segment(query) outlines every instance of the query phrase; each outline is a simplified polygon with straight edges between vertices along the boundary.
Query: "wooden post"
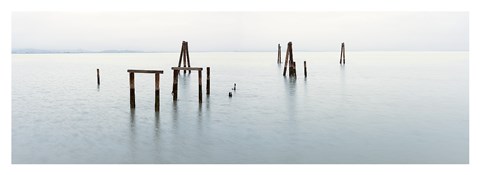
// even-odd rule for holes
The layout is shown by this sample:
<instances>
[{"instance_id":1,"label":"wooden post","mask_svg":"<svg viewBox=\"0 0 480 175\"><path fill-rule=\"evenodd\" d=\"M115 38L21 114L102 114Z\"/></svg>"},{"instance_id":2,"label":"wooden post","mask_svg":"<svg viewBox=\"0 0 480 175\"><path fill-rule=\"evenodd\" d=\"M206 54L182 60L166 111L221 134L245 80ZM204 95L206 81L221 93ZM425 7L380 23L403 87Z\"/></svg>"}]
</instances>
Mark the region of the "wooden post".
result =
<instances>
[{"instance_id":1,"label":"wooden post","mask_svg":"<svg viewBox=\"0 0 480 175\"><path fill-rule=\"evenodd\" d=\"M209 95L210 93L210 67L207 67L207 79L206 90L206 94Z\"/></svg>"},{"instance_id":2,"label":"wooden post","mask_svg":"<svg viewBox=\"0 0 480 175\"><path fill-rule=\"evenodd\" d=\"M188 67L192 67L190 65L190 59L189 55L188 42L186 42L186 53L187 59ZM189 74L191 73L191 70L188 70Z\"/></svg>"},{"instance_id":3,"label":"wooden post","mask_svg":"<svg viewBox=\"0 0 480 175\"><path fill-rule=\"evenodd\" d=\"M178 67L182 66L181 65L181 63L184 51L185 47L184 48L185 44L184 45L185 41L183 41L182 44L180 55L179 62L178 63Z\"/></svg>"},{"instance_id":4,"label":"wooden post","mask_svg":"<svg viewBox=\"0 0 480 175\"><path fill-rule=\"evenodd\" d=\"M172 90L173 96L173 100L175 101L177 100L178 86L178 78L179 70L174 70L173 73L174 74L173 77L173 92Z\"/></svg>"},{"instance_id":5,"label":"wooden post","mask_svg":"<svg viewBox=\"0 0 480 175\"><path fill-rule=\"evenodd\" d=\"M343 59L343 64L345 64L345 47L343 42L342 41L341 48L340 63L341 65L342 63L342 57Z\"/></svg>"},{"instance_id":6,"label":"wooden post","mask_svg":"<svg viewBox=\"0 0 480 175\"><path fill-rule=\"evenodd\" d=\"M296 77L296 62L293 62L292 69L292 76Z\"/></svg>"},{"instance_id":7,"label":"wooden post","mask_svg":"<svg viewBox=\"0 0 480 175\"><path fill-rule=\"evenodd\" d=\"M160 85L160 75L159 73L155 73L155 111L159 111L159 101Z\"/></svg>"},{"instance_id":8,"label":"wooden post","mask_svg":"<svg viewBox=\"0 0 480 175\"><path fill-rule=\"evenodd\" d=\"M307 77L307 70L306 61L304 61L304 76Z\"/></svg>"},{"instance_id":9,"label":"wooden post","mask_svg":"<svg viewBox=\"0 0 480 175\"><path fill-rule=\"evenodd\" d=\"M287 66L288 63L289 65L288 55L289 57L290 48L290 44L291 46L290 41L287 47L285 59L284 65L283 76L287 75L286 74Z\"/></svg>"},{"instance_id":10,"label":"wooden post","mask_svg":"<svg viewBox=\"0 0 480 175\"><path fill-rule=\"evenodd\" d=\"M278 46L278 50L277 63L280 64L281 62L281 47L279 43Z\"/></svg>"},{"instance_id":11,"label":"wooden post","mask_svg":"<svg viewBox=\"0 0 480 175\"><path fill-rule=\"evenodd\" d=\"M342 43L343 57L343 64L345 64L345 43Z\"/></svg>"},{"instance_id":12,"label":"wooden post","mask_svg":"<svg viewBox=\"0 0 480 175\"><path fill-rule=\"evenodd\" d=\"M198 72L198 76L199 90L199 101L201 104L202 100L202 70L199 70Z\"/></svg>"},{"instance_id":13,"label":"wooden post","mask_svg":"<svg viewBox=\"0 0 480 175\"><path fill-rule=\"evenodd\" d=\"M100 85L100 76L99 69L97 69L97 85Z\"/></svg>"},{"instance_id":14,"label":"wooden post","mask_svg":"<svg viewBox=\"0 0 480 175\"><path fill-rule=\"evenodd\" d=\"M134 78L134 73L132 72L129 73L130 87L130 106L133 110L135 107L135 93Z\"/></svg>"},{"instance_id":15,"label":"wooden post","mask_svg":"<svg viewBox=\"0 0 480 175\"><path fill-rule=\"evenodd\" d=\"M187 53L188 42L186 42L184 43L185 47L184 45L185 49L184 47L183 63L183 67L186 67L186 63ZM185 75L186 71L186 70L184 70L183 72Z\"/></svg>"}]
</instances>

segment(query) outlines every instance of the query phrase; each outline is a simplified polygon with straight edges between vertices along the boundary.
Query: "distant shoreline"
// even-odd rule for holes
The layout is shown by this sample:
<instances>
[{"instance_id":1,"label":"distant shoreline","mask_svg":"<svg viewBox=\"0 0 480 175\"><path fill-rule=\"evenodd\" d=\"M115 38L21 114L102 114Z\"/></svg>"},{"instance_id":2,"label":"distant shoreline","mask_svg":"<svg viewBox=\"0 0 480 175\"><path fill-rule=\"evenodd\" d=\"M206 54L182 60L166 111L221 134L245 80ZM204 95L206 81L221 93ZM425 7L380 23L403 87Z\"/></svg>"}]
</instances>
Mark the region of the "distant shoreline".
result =
<instances>
[{"instance_id":1,"label":"distant shoreline","mask_svg":"<svg viewBox=\"0 0 480 175\"><path fill-rule=\"evenodd\" d=\"M55 51L49 52L16 52L12 51L11 54L101 54L103 53L108 54L117 53L121 54L132 53L180 53L178 52L170 52L150 51L138 51L118 52L98 51L99 52L94 51L78 52L67 52L69 51L61 52L53 52ZM192 53L222 53L229 52L238 53L259 52L278 52L276 51L196 51ZM468 51L346 51L349 52L357 52L355 53L364 52L470 52ZM326 53L327 52L331 52L335 53L340 51L303 51L299 50L293 52L322 52Z\"/></svg>"}]
</instances>

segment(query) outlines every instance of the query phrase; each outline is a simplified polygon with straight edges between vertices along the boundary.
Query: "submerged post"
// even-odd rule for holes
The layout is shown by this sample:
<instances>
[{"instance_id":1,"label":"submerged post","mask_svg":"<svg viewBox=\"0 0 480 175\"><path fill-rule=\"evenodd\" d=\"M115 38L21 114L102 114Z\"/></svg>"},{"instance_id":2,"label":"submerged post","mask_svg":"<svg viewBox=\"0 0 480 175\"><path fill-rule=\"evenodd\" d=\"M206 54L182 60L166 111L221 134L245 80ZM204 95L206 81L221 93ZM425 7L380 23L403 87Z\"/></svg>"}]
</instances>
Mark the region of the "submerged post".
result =
<instances>
[{"instance_id":1,"label":"submerged post","mask_svg":"<svg viewBox=\"0 0 480 175\"><path fill-rule=\"evenodd\" d=\"M132 72L129 73L130 90L130 108L134 109L135 107L135 93L134 78L134 73Z\"/></svg>"},{"instance_id":2,"label":"submerged post","mask_svg":"<svg viewBox=\"0 0 480 175\"><path fill-rule=\"evenodd\" d=\"M209 95L210 93L210 67L207 67L207 79L206 90L206 94Z\"/></svg>"},{"instance_id":3,"label":"submerged post","mask_svg":"<svg viewBox=\"0 0 480 175\"><path fill-rule=\"evenodd\" d=\"M199 92L199 101L201 104L202 100L202 70L199 70L198 72L198 76Z\"/></svg>"},{"instance_id":4,"label":"submerged post","mask_svg":"<svg viewBox=\"0 0 480 175\"><path fill-rule=\"evenodd\" d=\"M160 84L160 75L159 73L155 73L155 111L159 111L159 100Z\"/></svg>"},{"instance_id":5,"label":"submerged post","mask_svg":"<svg viewBox=\"0 0 480 175\"><path fill-rule=\"evenodd\" d=\"M307 70L306 61L304 61L304 76L307 77Z\"/></svg>"},{"instance_id":6,"label":"submerged post","mask_svg":"<svg viewBox=\"0 0 480 175\"><path fill-rule=\"evenodd\" d=\"M174 70L173 73L173 92L172 90L173 96L173 100L175 101L177 100L178 86L178 78L179 70Z\"/></svg>"},{"instance_id":7,"label":"submerged post","mask_svg":"<svg viewBox=\"0 0 480 175\"><path fill-rule=\"evenodd\" d=\"M99 69L97 69L97 85L100 85L100 76Z\"/></svg>"}]
</instances>

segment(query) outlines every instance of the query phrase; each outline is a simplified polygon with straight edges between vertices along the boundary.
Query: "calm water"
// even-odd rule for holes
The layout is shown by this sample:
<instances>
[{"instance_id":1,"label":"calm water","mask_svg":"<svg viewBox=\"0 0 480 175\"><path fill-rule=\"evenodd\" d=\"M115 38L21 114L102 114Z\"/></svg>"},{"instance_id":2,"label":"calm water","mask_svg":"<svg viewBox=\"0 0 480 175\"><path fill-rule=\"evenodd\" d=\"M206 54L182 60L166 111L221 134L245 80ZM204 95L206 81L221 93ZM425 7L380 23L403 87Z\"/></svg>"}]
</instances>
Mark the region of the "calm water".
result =
<instances>
[{"instance_id":1,"label":"calm water","mask_svg":"<svg viewBox=\"0 0 480 175\"><path fill-rule=\"evenodd\" d=\"M297 79L284 78L281 74L283 67L276 64L276 52L246 53L190 53L192 66L211 67L211 96L204 95L204 103L198 104L198 80L196 71L179 77L179 101L172 103L172 66L177 64L179 53L89 54L33 54L12 56L12 163L19 163L468 163L468 123L468 52L347 52L346 65L341 67L338 63L339 53L293 52L298 68ZM136 111L131 111L129 107L129 85L127 72L129 68L166 70L161 79L160 113L154 113L154 74L136 74ZM96 86L96 68L101 68L101 87ZM303 60L308 64L308 79L303 76ZM237 83L237 91L232 91L233 83ZM228 91L233 93L233 98L228 98Z\"/></svg>"}]
</instances>

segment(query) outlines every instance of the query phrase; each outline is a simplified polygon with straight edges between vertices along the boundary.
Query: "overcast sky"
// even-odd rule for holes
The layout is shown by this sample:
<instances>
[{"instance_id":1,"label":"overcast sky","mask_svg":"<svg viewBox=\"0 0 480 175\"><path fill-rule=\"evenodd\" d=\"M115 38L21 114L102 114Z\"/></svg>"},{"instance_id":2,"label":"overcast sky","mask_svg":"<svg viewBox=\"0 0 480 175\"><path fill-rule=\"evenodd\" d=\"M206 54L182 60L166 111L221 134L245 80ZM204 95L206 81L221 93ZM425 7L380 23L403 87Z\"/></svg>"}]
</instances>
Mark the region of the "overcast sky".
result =
<instances>
[{"instance_id":1,"label":"overcast sky","mask_svg":"<svg viewBox=\"0 0 480 175\"><path fill-rule=\"evenodd\" d=\"M67 50L80 49L96 51L105 50L131 50L148 51L179 52L182 40L189 41L189 51L276 51L278 42L284 47L289 40L293 42L294 50L301 51L338 51L341 42L345 42L347 50L364 51L469 51L469 25L467 12L311 12L81 12L13 12L12 17L12 49L23 49L27 48L53 50Z\"/></svg>"}]
</instances>

